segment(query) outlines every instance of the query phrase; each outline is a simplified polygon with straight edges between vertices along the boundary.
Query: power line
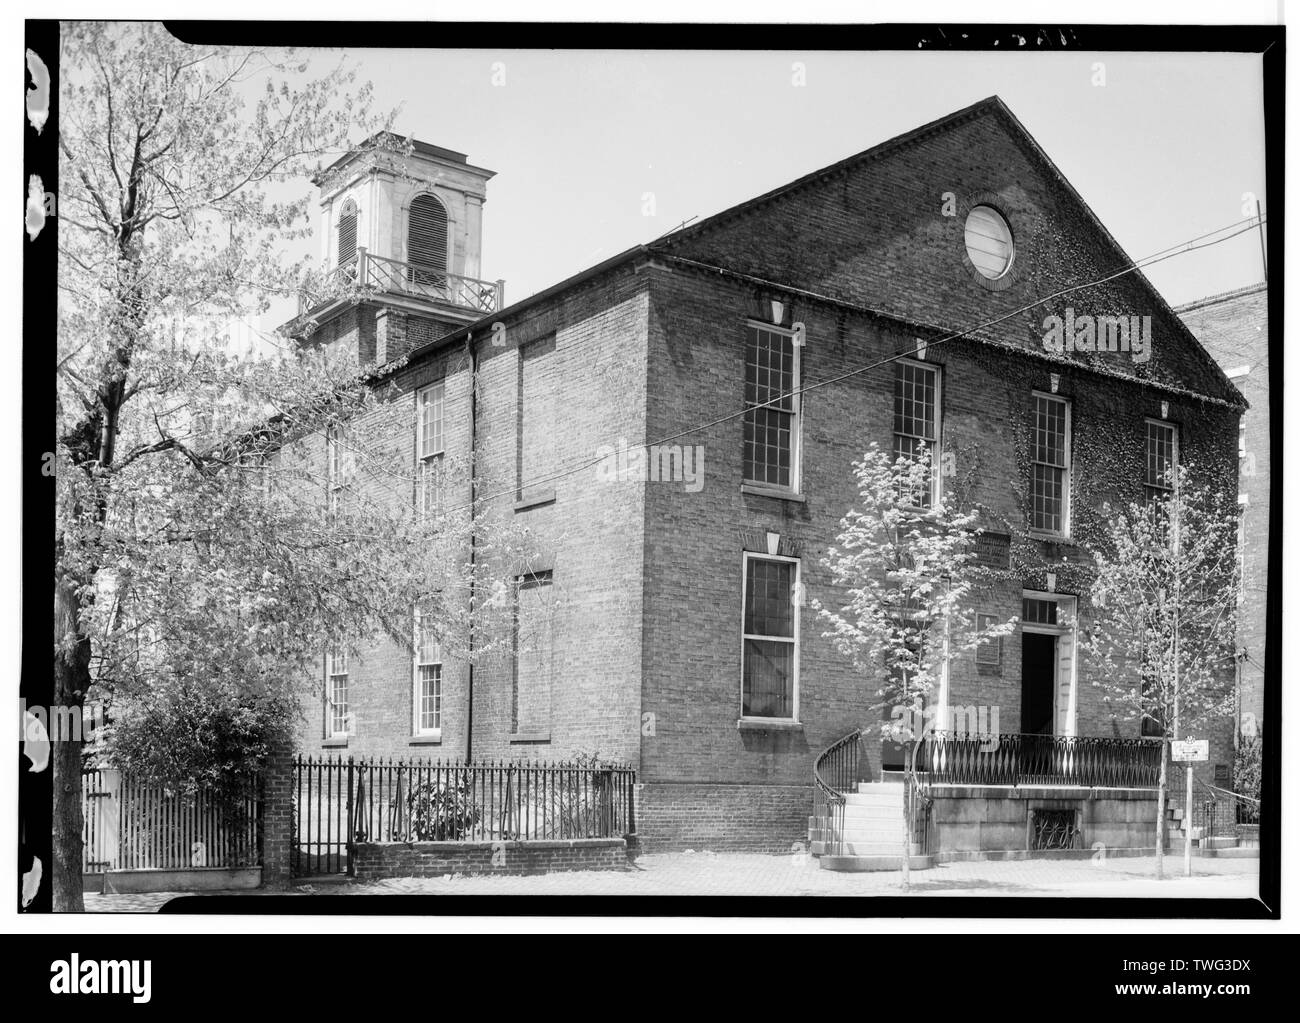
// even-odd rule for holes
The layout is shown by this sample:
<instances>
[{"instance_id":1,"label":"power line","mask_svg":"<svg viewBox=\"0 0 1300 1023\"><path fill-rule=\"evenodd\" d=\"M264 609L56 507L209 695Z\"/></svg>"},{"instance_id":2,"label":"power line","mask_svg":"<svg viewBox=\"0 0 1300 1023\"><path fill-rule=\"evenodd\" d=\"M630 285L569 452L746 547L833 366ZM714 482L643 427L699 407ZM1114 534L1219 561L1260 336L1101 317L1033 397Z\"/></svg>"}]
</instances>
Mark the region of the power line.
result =
<instances>
[{"instance_id":1,"label":"power line","mask_svg":"<svg viewBox=\"0 0 1300 1023\"><path fill-rule=\"evenodd\" d=\"M999 324L1052 300L1120 278L1143 268L1199 249L1208 248L1255 229L1266 220L1262 218L1242 227L1238 221L1176 244L1133 262L1115 272L1092 281L1062 289L1003 315L928 343L926 347L932 347L973 334ZM764 402L751 405L713 420L697 424L649 443L646 447L658 446L696 434L741 417L756 409L767 407L795 396L854 377L915 354L915 349L896 352L879 360L826 379L778 395ZM608 456L596 456L570 468L557 471L553 474L521 482L518 486L481 496L478 501L488 501L533 487L567 478L600 464ZM1233 233L1211 241L1204 240L1236 227ZM458 511L471 506L462 504L447 511ZM727 268L711 267L719 271Z\"/></svg>"}]
</instances>

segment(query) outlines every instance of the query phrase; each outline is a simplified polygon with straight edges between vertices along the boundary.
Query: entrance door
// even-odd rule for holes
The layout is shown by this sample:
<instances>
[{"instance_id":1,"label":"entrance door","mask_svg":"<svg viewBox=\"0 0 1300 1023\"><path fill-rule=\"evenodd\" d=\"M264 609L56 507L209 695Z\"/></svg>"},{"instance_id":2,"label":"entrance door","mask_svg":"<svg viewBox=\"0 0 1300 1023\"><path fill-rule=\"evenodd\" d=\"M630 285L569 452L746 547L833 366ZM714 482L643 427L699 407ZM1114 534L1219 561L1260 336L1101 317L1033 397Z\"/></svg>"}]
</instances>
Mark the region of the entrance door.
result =
<instances>
[{"instance_id":1,"label":"entrance door","mask_svg":"<svg viewBox=\"0 0 1300 1023\"><path fill-rule=\"evenodd\" d=\"M1025 631L1022 636L1021 734L1055 734L1055 700L1058 659L1057 651L1058 635Z\"/></svg>"}]
</instances>

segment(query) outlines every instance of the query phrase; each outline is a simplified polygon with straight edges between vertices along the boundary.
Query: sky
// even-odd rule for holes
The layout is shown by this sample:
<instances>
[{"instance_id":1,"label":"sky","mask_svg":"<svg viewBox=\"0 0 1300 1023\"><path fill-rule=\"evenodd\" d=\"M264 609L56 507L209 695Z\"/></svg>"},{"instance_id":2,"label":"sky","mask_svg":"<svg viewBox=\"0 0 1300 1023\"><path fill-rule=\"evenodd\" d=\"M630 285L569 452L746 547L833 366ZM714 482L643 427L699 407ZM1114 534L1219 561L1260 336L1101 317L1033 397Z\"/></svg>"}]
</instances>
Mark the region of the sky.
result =
<instances>
[{"instance_id":1,"label":"sky","mask_svg":"<svg viewBox=\"0 0 1300 1023\"><path fill-rule=\"evenodd\" d=\"M1130 255L1135 260L1243 219L1243 196L1252 192L1266 208L1261 60L1256 54L908 52L377 50L349 51L360 78L374 83L377 109L402 107L394 127L404 134L467 154L471 163L494 170L484 211L482 276L506 281L508 302L517 301L636 243L651 241L692 217L698 220L996 93L1003 99ZM1155 286L1175 305L1263 280L1258 233L1248 232L1220 245L1164 261L1147 271ZM273 327L297 310L281 308L262 322ZM322 68L338 56L318 51Z\"/></svg>"}]
</instances>

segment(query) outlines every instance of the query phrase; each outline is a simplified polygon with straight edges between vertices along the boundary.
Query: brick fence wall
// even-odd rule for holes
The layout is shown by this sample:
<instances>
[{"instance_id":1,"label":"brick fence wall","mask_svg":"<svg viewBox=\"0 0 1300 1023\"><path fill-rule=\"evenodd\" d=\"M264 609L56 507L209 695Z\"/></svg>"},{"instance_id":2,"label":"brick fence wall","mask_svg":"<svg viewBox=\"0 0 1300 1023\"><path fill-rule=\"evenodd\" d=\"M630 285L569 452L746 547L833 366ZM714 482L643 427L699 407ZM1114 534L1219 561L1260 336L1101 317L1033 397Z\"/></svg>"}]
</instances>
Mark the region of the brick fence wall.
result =
<instances>
[{"instance_id":1,"label":"brick fence wall","mask_svg":"<svg viewBox=\"0 0 1300 1023\"><path fill-rule=\"evenodd\" d=\"M398 877L427 877L453 873L464 874L536 874L560 871L619 870L628 866L627 846L623 838L513 842L461 842L361 843L353 848L356 879L363 880Z\"/></svg>"},{"instance_id":2,"label":"brick fence wall","mask_svg":"<svg viewBox=\"0 0 1300 1023\"><path fill-rule=\"evenodd\" d=\"M261 804L262 877L264 888L283 888L289 886L291 875L291 856L294 770L293 763L294 754L291 747L285 746L276 750L266 759L263 769L263 794Z\"/></svg>"},{"instance_id":3,"label":"brick fence wall","mask_svg":"<svg viewBox=\"0 0 1300 1023\"><path fill-rule=\"evenodd\" d=\"M806 843L808 818L812 811L813 794L811 785L766 785L691 783L637 784L636 790L638 836L644 851L653 853L686 849L739 852L788 853L798 843Z\"/></svg>"}]
</instances>

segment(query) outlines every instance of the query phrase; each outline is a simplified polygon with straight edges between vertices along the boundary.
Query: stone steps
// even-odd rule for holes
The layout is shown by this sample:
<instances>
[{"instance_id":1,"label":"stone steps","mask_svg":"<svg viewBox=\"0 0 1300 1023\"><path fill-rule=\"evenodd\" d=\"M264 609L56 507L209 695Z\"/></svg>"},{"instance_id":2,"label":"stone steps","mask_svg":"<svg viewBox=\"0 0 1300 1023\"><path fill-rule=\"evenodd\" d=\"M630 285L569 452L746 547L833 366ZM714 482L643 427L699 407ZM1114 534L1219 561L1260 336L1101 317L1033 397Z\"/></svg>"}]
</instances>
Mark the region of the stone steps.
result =
<instances>
[{"instance_id":1,"label":"stone steps","mask_svg":"<svg viewBox=\"0 0 1300 1023\"><path fill-rule=\"evenodd\" d=\"M889 871L902 870L902 856L896 853L892 855L822 855L819 861L819 869L847 872ZM934 857L914 855L909 857L909 869L914 870L924 870L934 866Z\"/></svg>"}]
</instances>

